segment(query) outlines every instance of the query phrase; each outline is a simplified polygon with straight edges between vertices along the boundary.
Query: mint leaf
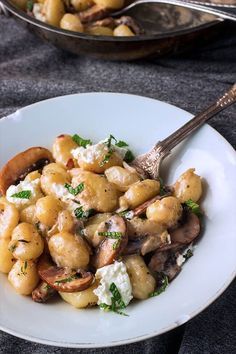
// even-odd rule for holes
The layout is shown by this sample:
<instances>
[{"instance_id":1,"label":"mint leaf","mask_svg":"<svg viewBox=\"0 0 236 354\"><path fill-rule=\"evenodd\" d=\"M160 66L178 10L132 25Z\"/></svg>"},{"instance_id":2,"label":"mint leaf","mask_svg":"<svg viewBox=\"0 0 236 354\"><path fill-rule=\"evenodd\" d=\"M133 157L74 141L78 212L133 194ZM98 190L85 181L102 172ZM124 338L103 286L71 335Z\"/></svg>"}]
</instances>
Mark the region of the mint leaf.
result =
<instances>
[{"instance_id":1,"label":"mint leaf","mask_svg":"<svg viewBox=\"0 0 236 354\"><path fill-rule=\"evenodd\" d=\"M132 152L130 151L132 150L128 150L125 155L124 160L125 162L129 163L133 161L135 157L134 156Z\"/></svg>"},{"instance_id":2,"label":"mint leaf","mask_svg":"<svg viewBox=\"0 0 236 354\"><path fill-rule=\"evenodd\" d=\"M64 186L69 192L71 194L75 196L84 190L84 184L83 182L81 183L76 187L74 189L70 184L66 183Z\"/></svg>"},{"instance_id":3,"label":"mint leaf","mask_svg":"<svg viewBox=\"0 0 236 354\"><path fill-rule=\"evenodd\" d=\"M169 283L167 275L166 277L165 275L161 281L161 285L162 284L157 290L149 294L149 297L154 297L159 295L166 290L167 287Z\"/></svg>"},{"instance_id":4,"label":"mint leaf","mask_svg":"<svg viewBox=\"0 0 236 354\"><path fill-rule=\"evenodd\" d=\"M74 214L77 219L86 218L87 218L93 215L94 213L94 209L90 209L86 211L84 211L82 206L80 207L79 207L74 210Z\"/></svg>"},{"instance_id":5,"label":"mint leaf","mask_svg":"<svg viewBox=\"0 0 236 354\"><path fill-rule=\"evenodd\" d=\"M86 148L87 145L91 145L92 143L90 139L84 139L77 134L74 134L72 137L73 141L76 143L77 143L78 146L82 146L82 147Z\"/></svg>"},{"instance_id":6,"label":"mint leaf","mask_svg":"<svg viewBox=\"0 0 236 354\"><path fill-rule=\"evenodd\" d=\"M115 143L116 146L122 148L122 147L126 147L129 146L126 142L122 141L117 141L119 142Z\"/></svg>"},{"instance_id":7,"label":"mint leaf","mask_svg":"<svg viewBox=\"0 0 236 354\"><path fill-rule=\"evenodd\" d=\"M187 200L184 204L188 207L188 209L198 216L201 216L202 214L199 204L195 203L192 199Z\"/></svg>"},{"instance_id":8,"label":"mint leaf","mask_svg":"<svg viewBox=\"0 0 236 354\"><path fill-rule=\"evenodd\" d=\"M23 190L23 191L16 193L10 196L13 198L26 199L30 199L30 198L32 194L30 190Z\"/></svg>"}]
</instances>

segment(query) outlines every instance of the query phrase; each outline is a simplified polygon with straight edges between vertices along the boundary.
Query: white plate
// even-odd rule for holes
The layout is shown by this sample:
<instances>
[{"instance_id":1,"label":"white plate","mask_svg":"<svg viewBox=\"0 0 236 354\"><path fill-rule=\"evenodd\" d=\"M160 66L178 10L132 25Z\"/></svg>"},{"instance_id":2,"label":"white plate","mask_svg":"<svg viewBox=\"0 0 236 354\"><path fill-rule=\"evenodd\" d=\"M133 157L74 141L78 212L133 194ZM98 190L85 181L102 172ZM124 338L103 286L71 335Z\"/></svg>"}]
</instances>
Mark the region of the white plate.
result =
<instances>
[{"instance_id":1,"label":"white plate","mask_svg":"<svg viewBox=\"0 0 236 354\"><path fill-rule=\"evenodd\" d=\"M182 271L163 294L157 297L134 303L127 308L128 317L103 312L98 309L77 310L62 301L48 305L33 303L30 298L17 295L7 281L4 275L0 275L0 329L25 339L50 345L85 348L120 345L146 339L169 330L187 321L204 309L224 291L235 275L236 223L235 219L236 211L235 199L236 195L236 156L233 149L224 138L206 124L193 137L189 139L176 150L165 164L164 173L172 183L184 170L195 166L197 173L205 179L205 196L202 204L206 213L204 235L198 243L194 256L187 262ZM189 113L168 104L151 99L130 95L106 93L90 93L61 97L44 101L27 107L0 121L0 166L17 153L31 146L42 145L50 148L54 138L61 133L77 133L94 141L98 141L111 133L118 138L129 142L135 153L145 152L156 142L165 137L192 117Z\"/></svg>"}]
</instances>

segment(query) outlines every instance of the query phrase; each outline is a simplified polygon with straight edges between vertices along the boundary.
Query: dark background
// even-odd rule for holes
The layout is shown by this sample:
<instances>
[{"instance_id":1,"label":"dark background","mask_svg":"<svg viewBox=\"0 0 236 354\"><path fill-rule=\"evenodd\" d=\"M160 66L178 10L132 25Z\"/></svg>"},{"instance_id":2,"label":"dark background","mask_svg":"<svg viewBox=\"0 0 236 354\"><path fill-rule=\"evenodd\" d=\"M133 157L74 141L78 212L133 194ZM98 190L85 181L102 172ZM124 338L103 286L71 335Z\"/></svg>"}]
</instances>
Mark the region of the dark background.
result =
<instances>
[{"instance_id":1,"label":"dark background","mask_svg":"<svg viewBox=\"0 0 236 354\"><path fill-rule=\"evenodd\" d=\"M98 61L87 58L78 57L61 51L41 41L29 33L12 19L0 16L0 117L7 115L19 108L37 101L56 96L79 92L106 91L121 92L142 95L159 99L180 107L194 114L201 110L212 102L236 81L236 26L229 26L222 28L221 33L210 43L175 57L152 60L145 60L129 63ZM90 353L103 354L128 352L126 353L163 354L236 354L236 315L235 307L236 283L234 282L219 299L199 315L185 325L163 335L135 344L121 347L95 350L83 350L63 349L31 343L0 332L0 353L27 353L31 354L56 353ZM228 109L211 120L209 124L219 131L235 148L236 144L236 105ZM221 259L218 263L226 261Z\"/></svg>"}]
</instances>

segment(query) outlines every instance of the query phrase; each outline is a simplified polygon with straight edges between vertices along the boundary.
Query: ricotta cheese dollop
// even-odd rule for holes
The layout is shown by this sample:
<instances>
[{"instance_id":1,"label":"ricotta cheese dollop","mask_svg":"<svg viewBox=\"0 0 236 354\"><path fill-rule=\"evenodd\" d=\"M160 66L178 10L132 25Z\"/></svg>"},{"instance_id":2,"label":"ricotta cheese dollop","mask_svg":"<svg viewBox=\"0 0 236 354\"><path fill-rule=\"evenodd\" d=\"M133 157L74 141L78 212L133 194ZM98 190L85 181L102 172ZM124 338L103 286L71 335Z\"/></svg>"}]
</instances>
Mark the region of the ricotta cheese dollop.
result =
<instances>
[{"instance_id":1,"label":"ricotta cheese dollop","mask_svg":"<svg viewBox=\"0 0 236 354\"><path fill-rule=\"evenodd\" d=\"M18 185L11 185L7 190L6 195L6 199L11 203L12 203L19 209L35 203L40 197L43 197L43 195L40 188L40 180L38 177L36 180L30 181L25 180L20 182ZM25 198L13 197L11 196L15 194L24 191L30 191L30 198Z\"/></svg>"},{"instance_id":2,"label":"ricotta cheese dollop","mask_svg":"<svg viewBox=\"0 0 236 354\"><path fill-rule=\"evenodd\" d=\"M98 297L98 305L105 303L105 304L110 305L112 304L111 298L113 296L109 289L111 284L114 283L118 289L125 305L127 306L133 297L132 294L132 288L125 264L122 262L116 262L115 263L101 268L97 270L95 277L100 281L100 285L94 290L94 294Z\"/></svg>"},{"instance_id":3,"label":"ricotta cheese dollop","mask_svg":"<svg viewBox=\"0 0 236 354\"><path fill-rule=\"evenodd\" d=\"M106 140L102 141L98 143L93 145L89 145L88 144L86 148L82 147L80 147L71 150L72 156L77 160L79 156L85 163L92 163L103 155L107 153L108 153L109 150L106 143ZM125 156L128 150L129 149L123 148L121 148L114 145L111 145L112 150L116 152L123 160Z\"/></svg>"}]
</instances>

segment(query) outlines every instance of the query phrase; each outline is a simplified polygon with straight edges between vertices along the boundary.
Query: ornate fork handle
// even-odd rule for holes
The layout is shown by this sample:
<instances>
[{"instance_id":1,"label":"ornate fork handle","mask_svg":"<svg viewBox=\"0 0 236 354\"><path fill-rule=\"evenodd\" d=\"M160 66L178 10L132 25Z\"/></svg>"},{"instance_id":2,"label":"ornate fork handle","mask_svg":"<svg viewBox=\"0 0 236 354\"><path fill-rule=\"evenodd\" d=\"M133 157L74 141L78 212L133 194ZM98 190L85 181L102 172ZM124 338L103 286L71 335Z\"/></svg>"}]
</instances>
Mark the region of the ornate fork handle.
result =
<instances>
[{"instance_id":1,"label":"ornate fork handle","mask_svg":"<svg viewBox=\"0 0 236 354\"><path fill-rule=\"evenodd\" d=\"M223 110L232 104L236 102L236 84L234 84L233 87L222 96L214 103L201 113L197 115L188 122L173 133L163 140L159 142L147 153L139 156L134 160L133 164L138 171L146 176L156 179L159 175L159 169L161 161L168 155L169 155L172 149L208 120L214 116L219 112Z\"/></svg>"}]
</instances>

